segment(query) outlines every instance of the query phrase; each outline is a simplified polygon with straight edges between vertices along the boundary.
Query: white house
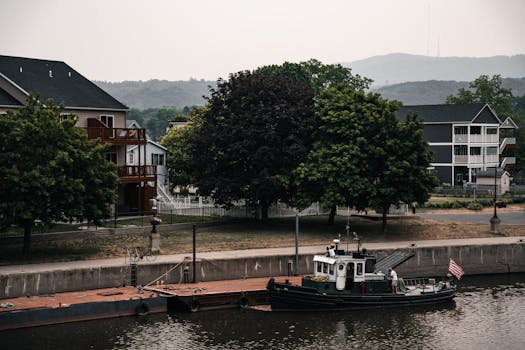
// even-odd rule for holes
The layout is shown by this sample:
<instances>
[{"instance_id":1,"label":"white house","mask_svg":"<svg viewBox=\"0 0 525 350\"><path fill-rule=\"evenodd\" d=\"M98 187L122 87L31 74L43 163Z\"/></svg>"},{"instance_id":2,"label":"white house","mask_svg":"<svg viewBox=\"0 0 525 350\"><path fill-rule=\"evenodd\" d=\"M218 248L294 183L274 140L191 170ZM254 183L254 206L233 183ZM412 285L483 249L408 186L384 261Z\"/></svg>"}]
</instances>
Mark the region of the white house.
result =
<instances>
[{"instance_id":1,"label":"white house","mask_svg":"<svg viewBox=\"0 0 525 350\"><path fill-rule=\"evenodd\" d=\"M140 152L138 146L131 146L127 148L127 164L132 165L152 165L156 167L157 184L168 184L168 170L166 162L167 154L168 150L164 147L156 142L152 141L148 135L146 135L147 143L144 152L141 148ZM141 127L136 120L127 120L127 128L133 129L134 128L141 129Z\"/></svg>"}]
</instances>

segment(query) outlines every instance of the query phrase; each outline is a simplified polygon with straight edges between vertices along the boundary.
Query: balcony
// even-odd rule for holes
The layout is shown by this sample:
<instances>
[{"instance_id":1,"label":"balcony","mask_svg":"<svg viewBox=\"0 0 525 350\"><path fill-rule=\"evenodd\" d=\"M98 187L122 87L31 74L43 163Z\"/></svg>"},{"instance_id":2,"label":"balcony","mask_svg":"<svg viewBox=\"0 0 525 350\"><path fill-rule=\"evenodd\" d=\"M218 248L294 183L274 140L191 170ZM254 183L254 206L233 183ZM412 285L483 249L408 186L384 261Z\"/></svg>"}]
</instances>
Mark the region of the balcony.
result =
<instances>
[{"instance_id":1,"label":"balcony","mask_svg":"<svg viewBox=\"0 0 525 350\"><path fill-rule=\"evenodd\" d=\"M117 174L121 183L129 183L147 181L156 181L156 177L157 171L156 166L146 165L148 166L121 166L117 167Z\"/></svg>"},{"instance_id":2,"label":"balcony","mask_svg":"<svg viewBox=\"0 0 525 350\"><path fill-rule=\"evenodd\" d=\"M468 156L466 155L455 155L454 158L454 163L457 164L468 164Z\"/></svg>"},{"instance_id":3,"label":"balcony","mask_svg":"<svg viewBox=\"0 0 525 350\"><path fill-rule=\"evenodd\" d=\"M141 129L129 128L110 128L100 121L94 118L88 119L87 134L88 139L94 139L99 138L103 142L110 143L114 145L130 145L145 144L147 143L146 134L146 130L142 128Z\"/></svg>"}]
</instances>

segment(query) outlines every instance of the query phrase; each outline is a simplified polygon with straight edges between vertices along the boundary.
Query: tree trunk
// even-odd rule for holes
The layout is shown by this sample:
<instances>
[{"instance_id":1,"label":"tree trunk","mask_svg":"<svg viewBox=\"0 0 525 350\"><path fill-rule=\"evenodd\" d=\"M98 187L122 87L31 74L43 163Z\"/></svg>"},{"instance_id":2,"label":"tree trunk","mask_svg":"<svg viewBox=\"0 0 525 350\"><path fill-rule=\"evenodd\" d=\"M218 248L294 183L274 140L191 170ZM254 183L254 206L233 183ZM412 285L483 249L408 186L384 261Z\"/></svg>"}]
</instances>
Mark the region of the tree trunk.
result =
<instances>
[{"instance_id":1,"label":"tree trunk","mask_svg":"<svg viewBox=\"0 0 525 350\"><path fill-rule=\"evenodd\" d=\"M29 256L30 250L30 246L31 232L33 224L32 220L27 220L23 222L24 231L23 246L23 255L28 256Z\"/></svg>"},{"instance_id":2,"label":"tree trunk","mask_svg":"<svg viewBox=\"0 0 525 350\"><path fill-rule=\"evenodd\" d=\"M261 207L261 219L263 220L267 220L268 218L268 213L269 205L267 203L263 203Z\"/></svg>"},{"instance_id":3,"label":"tree trunk","mask_svg":"<svg viewBox=\"0 0 525 350\"><path fill-rule=\"evenodd\" d=\"M334 204L330 209L330 211L328 221L328 225L333 225L335 220L335 216L337 211L337 208Z\"/></svg>"},{"instance_id":4,"label":"tree trunk","mask_svg":"<svg viewBox=\"0 0 525 350\"><path fill-rule=\"evenodd\" d=\"M388 208L383 208L382 215L382 232L383 234L386 233L387 218Z\"/></svg>"}]
</instances>

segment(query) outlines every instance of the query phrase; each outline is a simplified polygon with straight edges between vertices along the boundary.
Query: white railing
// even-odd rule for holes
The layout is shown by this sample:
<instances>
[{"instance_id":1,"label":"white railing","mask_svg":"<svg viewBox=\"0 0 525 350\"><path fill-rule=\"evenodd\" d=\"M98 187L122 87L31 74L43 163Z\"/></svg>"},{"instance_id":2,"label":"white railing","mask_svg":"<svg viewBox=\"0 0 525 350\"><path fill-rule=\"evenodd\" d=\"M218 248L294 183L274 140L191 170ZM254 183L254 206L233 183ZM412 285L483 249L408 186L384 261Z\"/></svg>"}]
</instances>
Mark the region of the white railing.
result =
<instances>
[{"instance_id":1,"label":"white railing","mask_svg":"<svg viewBox=\"0 0 525 350\"><path fill-rule=\"evenodd\" d=\"M516 158L514 157L504 157L502 160L500 167L503 168L505 168L506 165L509 165L516 164Z\"/></svg>"},{"instance_id":2,"label":"white railing","mask_svg":"<svg viewBox=\"0 0 525 350\"><path fill-rule=\"evenodd\" d=\"M454 137L454 141L457 142L467 142L468 140L468 134L455 134Z\"/></svg>"},{"instance_id":3,"label":"white railing","mask_svg":"<svg viewBox=\"0 0 525 350\"><path fill-rule=\"evenodd\" d=\"M457 164L467 164L468 162L468 156L466 155L454 155L454 163Z\"/></svg>"},{"instance_id":4,"label":"white railing","mask_svg":"<svg viewBox=\"0 0 525 350\"><path fill-rule=\"evenodd\" d=\"M471 155L469 158L469 163L474 164L482 164L483 162L483 156L481 155Z\"/></svg>"},{"instance_id":5,"label":"white railing","mask_svg":"<svg viewBox=\"0 0 525 350\"><path fill-rule=\"evenodd\" d=\"M508 137L503 139L500 145L499 152L502 153L506 146L509 145L515 145L516 143L516 139L513 137Z\"/></svg>"},{"instance_id":6,"label":"white railing","mask_svg":"<svg viewBox=\"0 0 525 350\"><path fill-rule=\"evenodd\" d=\"M485 163L499 163L499 155L486 155L485 159Z\"/></svg>"}]
</instances>

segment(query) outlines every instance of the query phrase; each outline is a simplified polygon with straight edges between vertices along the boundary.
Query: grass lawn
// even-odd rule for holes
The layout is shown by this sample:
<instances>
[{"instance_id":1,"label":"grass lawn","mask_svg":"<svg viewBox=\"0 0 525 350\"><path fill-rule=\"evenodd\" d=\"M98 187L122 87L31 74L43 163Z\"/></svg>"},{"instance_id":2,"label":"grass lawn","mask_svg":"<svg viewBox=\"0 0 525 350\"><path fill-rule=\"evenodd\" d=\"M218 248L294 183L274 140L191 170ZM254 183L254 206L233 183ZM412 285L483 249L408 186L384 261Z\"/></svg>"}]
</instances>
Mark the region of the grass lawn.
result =
<instances>
[{"instance_id":1,"label":"grass lawn","mask_svg":"<svg viewBox=\"0 0 525 350\"><path fill-rule=\"evenodd\" d=\"M21 244L1 244L0 264L38 263L43 262L124 257L127 249L134 247L148 247L148 230L143 233L106 235L88 239L72 237L64 240L32 242L30 259L21 255ZM199 227L197 222L197 252L294 246L295 218L284 218L282 219L271 219L265 222L257 222L247 219L209 227ZM362 243L366 246L366 242L396 241L480 237L490 237L489 224L476 224L420 219L409 218L389 221L386 234L381 232L381 222L358 218L350 218L350 231L356 231L362 238ZM334 225L328 226L325 217L300 217L299 241L302 246L328 244L340 234L343 244L345 243L347 217L338 216ZM192 253L192 229L164 230L160 225L161 241L161 254ZM525 235L525 225L502 225L501 230L505 235L512 236Z\"/></svg>"}]
</instances>

